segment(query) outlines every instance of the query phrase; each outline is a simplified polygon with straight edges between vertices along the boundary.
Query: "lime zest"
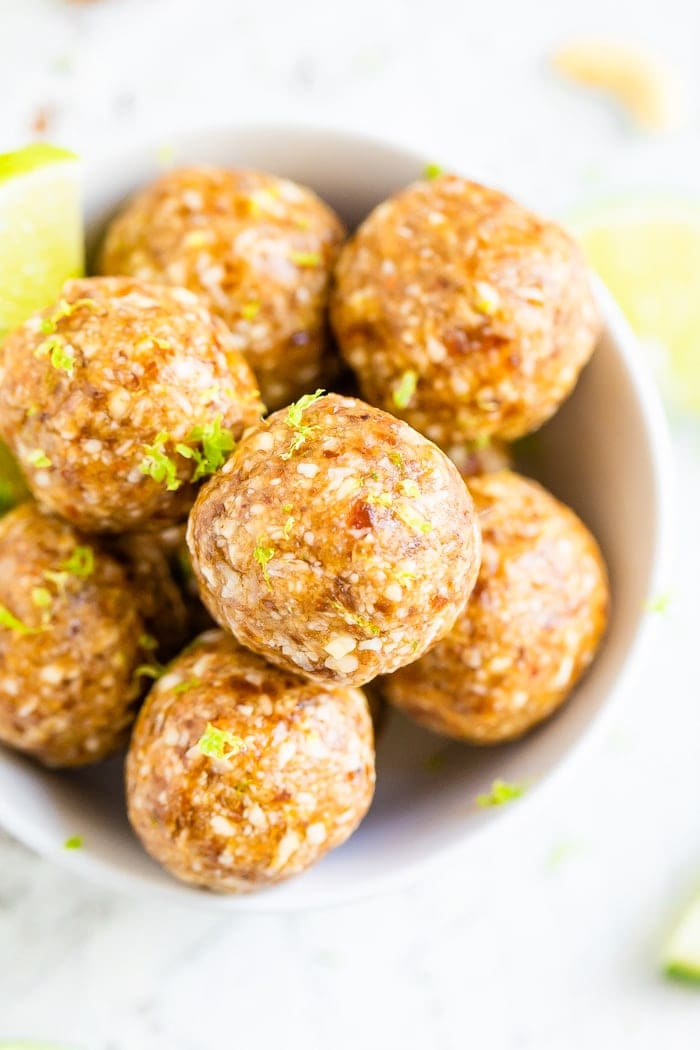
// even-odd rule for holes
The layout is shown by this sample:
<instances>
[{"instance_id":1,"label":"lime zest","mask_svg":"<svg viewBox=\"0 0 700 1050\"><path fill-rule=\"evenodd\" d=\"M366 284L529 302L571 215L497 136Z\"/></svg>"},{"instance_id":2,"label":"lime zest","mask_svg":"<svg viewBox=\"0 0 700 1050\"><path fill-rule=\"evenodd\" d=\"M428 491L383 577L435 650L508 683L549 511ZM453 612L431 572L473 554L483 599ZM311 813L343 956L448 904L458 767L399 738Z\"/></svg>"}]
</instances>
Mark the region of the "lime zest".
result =
<instances>
[{"instance_id":1,"label":"lime zest","mask_svg":"<svg viewBox=\"0 0 700 1050\"><path fill-rule=\"evenodd\" d=\"M241 314L244 319L248 321L253 321L259 314L261 307L261 303L257 300L251 300L243 305L241 309Z\"/></svg>"},{"instance_id":2,"label":"lime zest","mask_svg":"<svg viewBox=\"0 0 700 1050\"><path fill-rule=\"evenodd\" d=\"M202 684L202 680L196 677L192 677L179 683L175 686L172 689L173 694L178 695L182 694L190 690L198 687Z\"/></svg>"},{"instance_id":3,"label":"lime zest","mask_svg":"<svg viewBox=\"0 0 700 1050\"><path fill-rule=\"evenodd\" d=\"M152 651L158 648L158 640L152 635L148 633L144 633L139 636L138 643L140 648L147 651Z\"/></svg>"},{"instance_id":4,"label":"lime zest","mask_svg":"<svg viewBox=\"0 0 700 1050\"><path fill-rule=\"evenodd\" d=\"M404 495L410 498L414 498L420 496L420 489L416 481L410 478L402 479L401 485Z\"/></svg>"},{"instance_id":5,"label":"lime zest","mask_svg":"<svg viewBox=\"0 0 700 1050\"><path fill-rule=\"evenodd\" d=\"M476 797L476 805L480 808L485 808L503 805L508 803L521 797L526 789L524 784L520 783L510 783L501 779L495 779L492 783L489 792L481 794Z\"/></svg>"},{"instance_id":6,"label":"lime zest","mask_svg":"<svg viewBox=\"0 0 700 1050\"><path fill-rule=\"evenodd\" d=\"M40 586L32 587L31 594L31 599L33 604L38 608L45 609L51 606L53 599L51 593L46 587Z\"/></svg>"},{"instance_id":7,"label":"lime zest","mask_svg":"<svg viewBox=\"0 0 700 1050\"><path fill-rule=\"evenodd\" d=\"M77 834L66 838L64 845L64 849L69 850L77 850L83 848L83 838Z\"/></svg>"},{"instance_id":8,"label":"lime zest","mask_svg":"<svg viewBox=\"0 0 700 1050\"><path fill-rule=\"evenodd\" d=\"M355 624L365 630L375 637L379 635L381 631L379 627L373 623L367 618L350 611L337 600L332 600L333 607L343 615L346 620Z\"/></svg>"},{"instance_id":9,"label":"lime zest","mask_svg":"<svg viewBox=\"0 0 700 1050\"><path fill-rule=\"evenodd\" d=\"M243 739L232 731L221 729L208 721L204 732L197 742L198 749L205 756L218 759L227 759L241 753L245 753L248 749L247 745Z\"/></svg>"},{"instance_id":10,"label":"lime zest","mask_svg":"<svg viewBox=\"0 0 700 1050\"><path fill-rule=\"evenodd\" d=\"M140 665L133 671L133 678L137 678L141 677L150 678L156 681L162 677L166 670L165 666L155 662L153 663Z\"/></svg>"},{"instance_id":11,"label":"lime zest","mask_svg":"<svg viewBox=\"0 0 700 1050\"><path fill-rule=\"evenodd\" d=\"M260 565L263 577L269 591L272 591L272 585L267 567L269 563L275 555L274 548L266 546L267 541L266 538L259 539L253 554L255 561Z\"/></svg>"},{"instance_id":12,"label":"lime zest","mask_svg":"<svg viewBox=\"0 0 700 1050\"><path fill-rule=\"evenodd\" d=\"M26 458L30 464L38 469L44 469L52 466L52 461L42 449L37 448L37 449L32 450Z\"/></svg>"},{"instance_id":13,"label":"lime zest","mask_svg":"<svg viewBox=\"0 0 700 1050\"><path fill-rule=\"evenodd\" d=\"M73 575L82 578L87 578L94 572L95 566L95 558L93 548L89 546L81 545L77 545L74 549L69 558L61 564L61 568Z\"/></svg>"},{"instance_id":14,"label":"lime zest","mask_svg":"<svg viewBox=\"0 0 700 1050\"><path fill-rule=\"evenodd\" d=\"M289 257L291 261L301 268L314 268L319 266L322 262L322 258L320 254L316 252L292 251Z\"/></svg>"},{"instance_id":15,"label":"lime zest","mask_svg":"<svg viewBox=\"0 0 700 1050\"><path fill-rule=\"evenodd\" d=\"M36 627L31 627L24 623L12 614L4 605L0 604L0 626L11 630L21 636L27 636L40 633L46 630L46 626Z\"/></svg>"},{"instance_id":16,"label":"lime zest","mask_svg":"<svg viewBox=\"0 0 700 1050\"><path fill-rule=\"evenodd\" d=\"M412 369L408 369L402 373L397 384L392 391L392 400L394 405L400 409L405 409L411 401L415 393L417 387L418 375L416 371Z\"/></svg>"},{"instance_id":17,"label":"lime zest","mask_svg":"<svg viewBox=\"0 0 700 1050\"><path fill-rule=\"evenodd\" d=\"M427 162L423 171L423 178L426 180L431 181L439 177L443 174L443 170L442 166L434 162Z\"/></svg>"},{"instance_id":18,"label":"lime zest","mask_svg":"<svg viewBox=\"0 0 700 1050\"><path fill-rule=\"evenodd\" d=\"M285 423L294 433L289 449L286 453L281 454L281 459L288 460L308 438L312 436L317 427L303 423L303 413L312 405L325 395L325 390L319 388L312 394L306 394L288 407Z\"/></svg>"},{"instance_id":19,"label":"lime zest","mask_svg":"<svg viewBox=\"0 0 700 1050\"><path fill-rule=\"evenodd\" d=\"M166 482L166 491L177 491L183 483L177 476L176 464L164 451L166 443L171 439L167 431L160 431L151 445L145 444L141 446L147 454L139 466L140 473L150 477L158 483Z\"/></svg>"},{"instance_id":20,"label":"lime zest","mask_svg":"<svg viewBox=\"0 0 700 1050\"><path fill-rule=\"evenodd\" d=\"M290 515L286 520L283 529L283 534L285 539L289 539L291 531L295 523L296 519Z\"/></svg>"},{"instance_id":21,"label":"lime zest","mask_svg":"<svg viewBox=\"0 0 700 1050\"><path fill-rule=\"evenodd\" d=\"M186 441L201 444L201 450L184 443L177 443L174 450L184 458L195 460L196 468L191 482L195 482L214 473L225 463L228 456L235 448L236 443L232 433L229 429L222 427L222 415L218 414L212 423L203 424L193 428Z\"/></svg>"},{"instance_id":22,"label":"lime zest","mask_svg":"<svg viewBox=\"0 0 700 1050\"><path fill-rule=\"evenodd\" d=\"M61 320L70 316L77 311L83 308L99 310L99 305L94 299L88 298L79 298L73 302L69 302L64 299L60 299L56 307L50 316L43 319L40 326L42 333L47 334L51 334L55 333Z\"/></svg>"},{"instance_id":23,"label":"lime zest","mask_svg":"<svg viewBox=\"0 0 700 1050\"><path fill-rule=\"evenodd\" d=\"M401 521L408 527L424 535L428 535L432 532L433 528L432 524L415 511L413 508L404 504L399 504L394 511Z\"/></svg>"}]
</instances>

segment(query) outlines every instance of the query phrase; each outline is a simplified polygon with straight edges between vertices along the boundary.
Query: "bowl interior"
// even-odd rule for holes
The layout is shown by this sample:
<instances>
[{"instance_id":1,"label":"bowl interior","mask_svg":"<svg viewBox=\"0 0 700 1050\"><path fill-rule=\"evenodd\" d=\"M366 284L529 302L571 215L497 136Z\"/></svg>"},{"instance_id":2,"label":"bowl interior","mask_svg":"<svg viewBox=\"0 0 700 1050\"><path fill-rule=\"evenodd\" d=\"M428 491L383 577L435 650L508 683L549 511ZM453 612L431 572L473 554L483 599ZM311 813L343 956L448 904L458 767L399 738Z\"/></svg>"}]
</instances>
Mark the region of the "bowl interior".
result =
<instances>
[{"instance_id":1,"label":"bowl interior","mask_svg":"<svg viewBox=\"0 0 700 1050\"><path fill-rule=\"evenodd\" d=\"M659 585L665 495L663 463L664 425L657 403L638 362L634 339L605 290L597 287L606 326L602 341L571 399L536 438L528 470L576 510L598 538L610 569L613 595L612 618L603 650L572 698L554 718L522 742L492 750L461 747L418 729L393 712L379 741L377 795L369 815L353 838L309 873L258 897L218 899L176 883L145 855L129 830L123 806L120 759L93 770L67 774L45 772L19 756L0 749L0 821L21 840L106 882L228 908L295 908L343 899L404 875L407 870L470 836L500 813L475 809L473 799L497 777L539 783L573 748L607 702L631 653L648 595ZM309 184L353 226L388 194L419 176L425 161L419 154L362 137L312 129L254 128L195 133L174 143L174 163L209 163L262 168ZM133 148L87 173L88 242L93 248L108 217L129 193L159 173L157 147ZM84 848L68 855L62 844L71 835L82 835Z\"/></svg>"}]
</instances>

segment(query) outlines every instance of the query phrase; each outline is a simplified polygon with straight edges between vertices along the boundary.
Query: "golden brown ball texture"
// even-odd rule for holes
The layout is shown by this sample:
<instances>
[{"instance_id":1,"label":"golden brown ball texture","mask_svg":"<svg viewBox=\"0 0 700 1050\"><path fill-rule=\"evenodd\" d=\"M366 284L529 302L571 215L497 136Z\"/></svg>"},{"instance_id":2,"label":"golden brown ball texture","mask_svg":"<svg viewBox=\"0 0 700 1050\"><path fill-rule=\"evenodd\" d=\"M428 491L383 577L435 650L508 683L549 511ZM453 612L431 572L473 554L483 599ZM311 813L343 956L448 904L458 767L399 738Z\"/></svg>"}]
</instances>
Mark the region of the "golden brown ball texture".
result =
<instances>
[{"instance_id":1,"label":"golden brown ball texture","mask_svg":"<svg viewBox=\"0 0 700 1050\"><path fill-rule=\"evenodd\" d=\"M142 644L145 627L138 611L138 597L123 567L92 538L81 535L69 525L41 510L35 503L27 503L9 512L0 522L0 741L35 757L47 766L68 767L98 762L123 746L144 686L138 666L148 658Z\"/></svg>"},{"instance_id":2,"label":"golden brown ball texture","mask_svg":"<svg viewBox=\"0 0 700 1050\"><path fill-rule=\"evenodd\" d=\"M134 729L126 767L128 812L133 828L148 852L179 879L222 893L250 893L302 872L347 839L365 815L372 799L375 779L372 725L365 697L360 690L314 683L273 667L221 631L208 632L171 664L166 675L153 686Z\"/></svg>"},{"instance_id":3,"label":"golden brown ball texture","mask_svg":"<svg viewBox=\"0 0 700 1050\"><path fill-rule=\"evenodd\" d=\"M325 315L330 275L345 233L338 217L312 191L289 180L256 171L234 171L211 167L192 167L171 171L135 195L125 206L108 228L99 263L101 271L186 287L198 295L206 305L230 327L235 345L254 369L266 405L271 411L328 382L338 363L328 347Z\"/></svg>"},{"instance_id":4,"label":"golden brown ball texture","mask_svg":"<svg viewBox=\"0 0 700 1050\"><path fill-rule=\"evenodd\" d=\"M596 541L575 514L534 482L507 471L470 479L469 485L479 517L483 544L481 569L472 597L450 633L417 662L381 681L385 697L428 728L454 738L481 744L493 744L517 738L553 713L562 704L594 657L606 627L609 599L607 572Z\"/></svg>"},{"instance_id":5,"label":"golden brown ball texture","mask_svg":"<svg viewBox=\"0 0 700 1050\"><path fill-rule=\"evenodd\" d=\"M211 316L191 292L120 278L86 278L67 282L59 302L35 315L5 339L0 366L0 429L18 459L37 500L85 532L118 532L157 528L184 518L195 497L193 482L212 465L212 445L227 453L246 427L260 419L261 406L253 375L222 322Z\"/></svg>"},{"instance_id":6,"label":"golden brown ball texture","mask_svg":"<svg viewBox=\"0 0 700 1050\"><path fill-rule=\"evenodd\" d=\"M495 437L511 441L543 424L571 392L597 341L600 325L582 253L564 229L533 214L503 194L457 176L447 175L412 185L375 208L346 245L337 264L331 318L341 353L358 376L363 396L371 403L399 416L445 449L457 443Z\"/></svg>"},{"instance_id":7,"label":"golden brown ball texture","mask_svg":"<svg viewBox=\"0 0 700 1050\"><path fill-rule=\"evenodd\" d=\"M188 543L202 599L217 622L233 632L239 641L279 666L319 679L358 686L415 659L451 628L475 581L479 562L479 536L470 496L456 468L437 447L402 422L358 400L330 395L308 399L268 418L266 425L245 435L225 467L203 489L189 518Z\"/></svg>"}]
</instances>

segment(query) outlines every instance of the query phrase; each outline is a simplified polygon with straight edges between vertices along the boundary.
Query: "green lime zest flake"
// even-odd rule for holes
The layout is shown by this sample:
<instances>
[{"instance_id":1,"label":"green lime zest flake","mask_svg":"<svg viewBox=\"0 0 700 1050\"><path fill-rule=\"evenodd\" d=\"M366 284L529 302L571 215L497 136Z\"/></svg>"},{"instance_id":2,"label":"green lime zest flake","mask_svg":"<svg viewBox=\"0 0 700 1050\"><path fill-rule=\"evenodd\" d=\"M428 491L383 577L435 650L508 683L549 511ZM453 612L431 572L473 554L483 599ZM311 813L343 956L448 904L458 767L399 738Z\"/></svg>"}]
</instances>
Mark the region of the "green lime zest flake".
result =
<instances>
[{"instance_id":1,"label":"green lime zest flake","mask_svg":"<svg viewBox=\"0 0 700 1050\"><path fill-rule=\"evenodd\" d=\"M170 437L167 431L161 431L151 445L144 444L142 448L146 452L146 456L139 466L140 473L150 477L158 483L166 482L166 491L177 491L183 483L177 476L176 463L163 451Z\"/></svg>"},{"instance_id":2,"label":"green lime zest flake","mask_svg":"<svg viewBox=\"0 0 700 1050\"><path fill-rule=\"evenodd\" d=\"M443 167L434 162L430 162L425 165L423 172L423 178L429 181L431 181L437 178L443 174Z\"/></svg>"},{"instance_id":3,"label":"green lime zest flake","mask_svg":"<svg viewBox=\"0 0 700 1050\"><path fill-rule=\"evenodd\" d=\"M83 848L83 839L80 835L75 835L67 838L64 843L64 849L69 850L77 850Z\"/></svg>"},{"instance_id":4,"label":"green lime zest flake","mask_svg":"<svg viewBox=\"0 0 700 1050\"><path fill-rule=\"evenodd\" d=\"M177 695L182 694L201 685L202 683L201 678L193 677L179 683L173 687L172 692Z\"/></svg>"},{"instance_id":5,"label":"green lime zest flake","mask_svg":"<svg viewBox=\"0 0 700 1050\"><path fill-rule=\"evenodd\" d=\"M406 526L424 535L431 533L433 528L432 524L410 507L405 505L400 505L395 508L395 513Z\"/></svg>"},{"instance_id":6,"label":"green lime zest flake","mask_svg":"<svg viewBox=\"0 0 700 1050\"><path fill-rule=\"evenodd\" d=\"M133 675L134 678L143 677L157 680L162 677L166 670L165 666L159 663L141 664L134 670Z\"/></svg>"},{"instance_id":7,"label":"green lime zest flake","mask_svg":"<svg viewBox=\"0 0 700 1050\"><path fill-rule=\"evenodd\" d=\"M290 260L298 266L304 268L313 268L319 266L322 261L321 255L316 252L292 251L289 256Z\"/></svg>"},{"instance_id":8,"label":"green lime zest flake","mask_svg":"<svg viewBox=\"0 0 700 1050\"><path fill-rule=\"evenodd\" d=\"M650 598L644 603L644 609L646 612L662 614L668 611L671 601L671 593L666 592Z\"/></svg>"},{"instance_id":9,"label":"green lime zest flake","mask_svg":"<svg viewBox=\"0 0 700 1050\"><path fill-rule=\"evenodd\" d=\"M391 507L393 503L393 498L389 493L383 492L375 494L370 494L365 498L365 502L370 505L381 506L387 508Z\"/></svg>"},{"instance_id":10,"label":"green lime zest flake","mask_svg":"<svg viewBox=\"0 0 700 1050\"><path fill-rule=\"evenodd\" d=\"M209 758L226 759L248 750L246 743L241 737L228 730L222 730L208 721L205 731L197 742L197 746L201 753Z\"/></svg>"},{"instance_id":11,"label":"green lime zest flake","mask_svg":"<svg viewBox=\"0 0 700 1050\"><path fill-rule=\"evenodd\" d=\"M93 548L89 546L79 546L75 547L69 558L61 564L61 568L72 575L82 578L87 578L94 572L95 566L95 558Z\"/></svg>"},{"instance_id":12,"label":"green lime zest flake","mask_svg":"<svg viewBox=\"0 0 700 1050\"><path fill-rule=\"evenodd\" d=\"M42 575L46 581L53 584L59 593L63 593L69 578L69 573L65 571L45 570Z\"/></svg>"},{"instance_id":13,"label":"green lime zest flake","mask_svg":"<svg viewBox=\"0 0 700 1050\"><path fill-rule=\"evenodd\" d=\"M289 539L290 534L296 520L293 516L289 516L286 520L283 529L283 534L286 539Z\"/></svg>"},{"instance_id":14,"label":"green lime zest flake","mask_svg":"<svg viewBox=\"0 0 700 1050\"><path fill-rule=\"evenodd\" d=\"M401 469L405 468L404 467L404 461L402 455L397 451L392 451L388 453L388 457L393 464Z\"/></svg>"},{"instance_id":15,"label":"green lime zest flake","mask_svg":"<svg viewBox=\"0 0 700 1050\"><path fill-rule=\"evenodd\" d=\"M54 339L53 342L55 344L50 351L50 363L55 369L65 372L70 378L73 374L75 353L72 347Z\"/></svg>"},{"instance_id":16,"label":"green lime zest flake","mask_svg":"<svg viewBox=\"0 0 700 1050\"><path fill-rule=\"evenodd\" d=\"M38 608L43 609L50 607L53 599L50 591L45 587L42 586L32 587L31 596L32 603Z\"/></svg>"},{"instance_id":17,"label":"green lime zest flake","mask_svg":"<svg viewBox=\"0 0 700 1050\"><path fill-rule=\"evenodd\" d=\"M346 620L355 624L361 628L367 631L374 636L378 636L381 632L379 627L366 618L352 612L345 607L337 600L332 600L333 607L343 615Z\"/></svg>"},{"instance_id":18,"label":"green lime zest flake","mask_svg":"<svg viewBox=\"0 0 700 1050\"><path fill-rule=\"evenodd\" d=\"M31 627L22 622L16 617L4 606L0 604L0 626L4 627L12 631L21 636L31 635L43 632L46 628L45 626L39 627Z\"/></svg>"},{"instance_id":19,"label":"green lime zest flake","mask_svg":"<svg viewBox=\"0 0 700 1050\"><path fill-rule=\"evenodd\" d=\"M27 457L27 461L33 466L39 469L49 468L52 464L51 460L42 449L37 448L31 451Z\"/></svg>"},{"instance_id":20,"label":"green lime zest flake","mask_svg":"<svg viewBox=\"0 0 700 1050\"><path fill-rule=\"evenodd\" d=\"M231 431L221 426L222 415L218 413L213 422L193 428L186 441L201 445L201 451L184 443L178 443L174 450L186 459L193 459L196 463L196 469L191 481L195 482L216 472L225 462L229 454L235 447L235 440Z\"/></svg>"},{"instance_id":21,"label":"green lime zest flake","mask_svg":"<svg viewBox=\"0 0 700 1050\"><path fill-rule=\"evenodd\" d=\"M481 435L476 438L466 443L468 451L481 451L491 446L491 437L487 435Z\"/></svg>"},{"instance_id":22,"label":"green lime zest flake","mask_svg":"<svg viewBox=\"0 0 700 1050\"><path fill-rule=\"evenodd\" d=\"M274 548L265 545L267 541L265 538L260 538L253 553L255 561L260 565L263 577L269 591L272 591L272 585L267 566L274 556L275 552Z\"/></svg>"},{"instance_id":23,"label":"green lime zest flake","mask_svg":"<svg viewBox=\"0 0 700 1050\"><path fill-rule=\"evenodd\" d=\"M392 400L394 405L400 409L405 409L411 401L415 393L418 379L418 375L416 371L411 368L403 372L392 392Z\"/></svg>"},{"instance_id":24,"label":"green lime zest flake","mask_svg":"<svg viewBox=\"0 0 700 1050\"><path fill-rule=\"evenodd\" d=\"M491 285L483 281L476 281L474 286L476 294L474 301L474 306L478 312L488 316L492 316L497 313L500 303L500 297L497 290Z\"/></svg>"},{"instance_id":25,"label":"green lime zest flake","mask_svg":"<svg viewBox=\"0 0 700 1050\"><path fill-rule=\"evenodd\" d=\"M288 427L294 431L294 435L288 451L281 454L281 459L289 460L293 454L313 433L318 427L303 423L303 414L307 409L321 398L326 392L322 389L318 389L312 394L305 394L296 402L289 406L285 422Z\"/></svg>"},{"instance_id":26,"label":"green lime zest flake","mask_svg":"<svg viewBox=\"0 0 700 1050\"><path fill-rule=\"evenodd\" d=\"M488 793L481 794L476 797L476 805L480 808L485 808L503 805L521 797L525 790L525 786L521 783L509 783L501 779L494 780Z\"/></svg>"},{"instance_id":27,"label":"green lime zest flake","mask_svg":"<svg viewBox=\"0 0 700 1050\"><path fill-rule=\"evenodd\" d=\"M253 321L259 314L261 307L261 303L256 300L251 300L243 305L241 309L241 314L244 319L248 321Z\"/></svg>"},{"instance_id":28,"label":"green lime zest flake","mask_svg":"<svg viewBox=\"0 0 700 1050\"><path fill-rule=\"evenodd\" d=\"M55 333L61 320L70 316L77 311L84 308L99 310L99 305L94 299L88 298L80 298L71 303L63 299L60 300L52 314L41 322L41 331L45 334L51 334Z\"/></svg>"},{"instance_id":29,"label":"green lime zest flake","mask_svg":"<svg viewBox=\"0 0 700 1050\"><path fill-rule=\"evenodd\" d=\"M415 480L409 478L402 480L401 485L403 491L406 496L410 498L418 497L420 494L420 490L418 485Z\"/></svg>"},{"instance_id":30,"label":"green lime zest flake","mask_svg":"<svg viewBox=\"0 0 700 1050\"><path fill-rule=\"evenodd\" d=\"M139 636L138 643L140 648L147 651L154 651L158 646L158 641L154 636L148 633L144 633Z\"/></svg>"}]
</instances>

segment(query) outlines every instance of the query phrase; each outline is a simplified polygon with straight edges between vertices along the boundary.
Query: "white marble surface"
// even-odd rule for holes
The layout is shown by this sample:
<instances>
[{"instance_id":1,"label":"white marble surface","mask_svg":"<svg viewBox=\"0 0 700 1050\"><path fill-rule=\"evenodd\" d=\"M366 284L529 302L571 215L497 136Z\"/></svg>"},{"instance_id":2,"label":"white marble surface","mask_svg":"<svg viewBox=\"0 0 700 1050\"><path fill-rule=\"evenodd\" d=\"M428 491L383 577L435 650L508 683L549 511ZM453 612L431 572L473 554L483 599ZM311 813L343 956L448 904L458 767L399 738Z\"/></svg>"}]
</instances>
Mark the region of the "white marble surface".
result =
<instances>
[{"instance_id":1,"label":"white marble surface","mask_svg":"<svg viewBox=\"0 0 700 1050\"><path fill-rule=\"evenodd\" d=\"M675 909L700 876L700 711L696 670L700 513L700 465L697 427L677 425L679 554L671 604L636 690L630 690L618 709L616 730L601 738L576 777L524 809L507 833L491 835L411 889L338 909L287 917L156 910L74 880L0 835L0 1037L42 1037L90 1050L199 1050L219 1046L407 1050L454 1050L470 1045L496 1050L587 1050L591 1047L684 1050L700 1044L699 995L658 977L657 951ZM700 161L698 104L686 131L672 139L648 140L637 136L611 107L559 83L546 69L545 54L554 42L582 32L630 37L663 49L682 68L694 100L699 97L700 12L696 0L524 4L519 0L409 2L405 0L355 0L354 4L161 0L106 0L86 6L36 0L0 0L0 150L22 144L43 109L51 137L91 155L117 137L145 132L166 143L168 127L220 120L308 119L394 133L553 212L620 186L691 185Z\"/></svg>"}]
</instances>

